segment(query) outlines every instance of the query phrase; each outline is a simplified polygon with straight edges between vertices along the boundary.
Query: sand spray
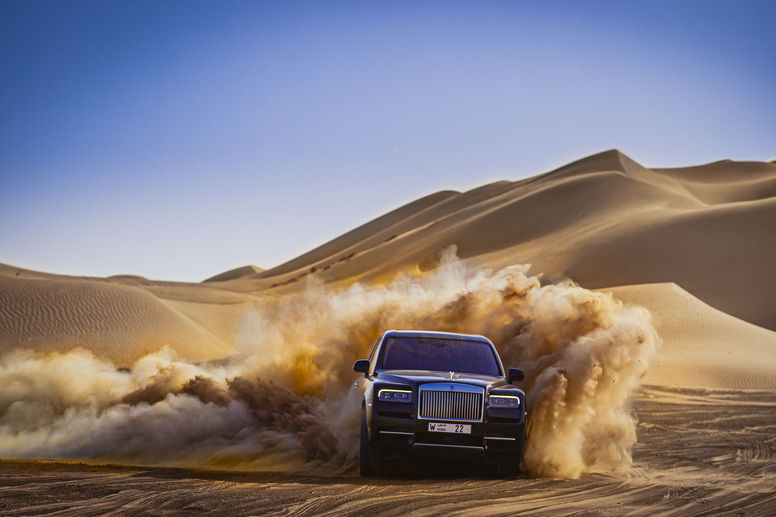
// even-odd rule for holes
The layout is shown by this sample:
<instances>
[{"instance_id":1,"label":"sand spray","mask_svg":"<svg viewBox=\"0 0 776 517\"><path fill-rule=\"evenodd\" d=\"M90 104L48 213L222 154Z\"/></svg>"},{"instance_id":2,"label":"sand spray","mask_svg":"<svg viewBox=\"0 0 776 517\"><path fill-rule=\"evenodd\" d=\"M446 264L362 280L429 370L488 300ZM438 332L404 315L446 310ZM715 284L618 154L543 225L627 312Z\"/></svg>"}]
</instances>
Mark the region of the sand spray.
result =
<instances>
[{"instance_id":1,"label":"sand spray","mask_svg":"<svg viewBox=\"0 0 776 517\"><path fill-rule=\"evenodd\" d=\"M588 472L614 472L628 469L636 437L634 416L628 406L660 342L647 309L622 304L610 294L590 291L567 281L543 286L527 265L514 265L495 271L471 267L456 258L454 248L444 253L438 269L422 277L403 275L384 287L359 284L337 290L311 281L302 291L242 315L238 325L234 356L216 362L195 364L181 359L167 346L138 360L128 369L120 369L83 348L66 352L44 353L21 349L11 350L0 357L0 457L73 459L136 464L339 474L356 472L361 395L354 388L353 361L367 356L375 339L386 329L421 329L484 334L496 344L505 366L524 369L530 425L523 461L529 475L572 478Z\"/></svg>"}]
</instances>

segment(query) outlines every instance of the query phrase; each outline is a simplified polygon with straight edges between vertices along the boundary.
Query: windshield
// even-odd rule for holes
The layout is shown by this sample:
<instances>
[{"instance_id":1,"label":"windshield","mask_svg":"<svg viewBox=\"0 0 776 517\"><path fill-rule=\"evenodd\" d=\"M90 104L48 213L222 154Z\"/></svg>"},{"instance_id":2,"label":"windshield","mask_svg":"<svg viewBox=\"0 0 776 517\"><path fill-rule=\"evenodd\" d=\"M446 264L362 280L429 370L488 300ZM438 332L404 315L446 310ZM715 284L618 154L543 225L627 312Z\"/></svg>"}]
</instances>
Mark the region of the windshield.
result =
<instances>
[{"instance_id":1,"label":"windshield","mask_svg":"<svg viewBox=\"0 0 776 517\"><path fill-rule=\"evenodd\" d=\"M389 337L382 347L378 364L378 369L389 370L425 370L462 372L494 376L502 376L501 371L495 353L490 344L485 342L431 337Z\"/></svg>"}]
</instances>

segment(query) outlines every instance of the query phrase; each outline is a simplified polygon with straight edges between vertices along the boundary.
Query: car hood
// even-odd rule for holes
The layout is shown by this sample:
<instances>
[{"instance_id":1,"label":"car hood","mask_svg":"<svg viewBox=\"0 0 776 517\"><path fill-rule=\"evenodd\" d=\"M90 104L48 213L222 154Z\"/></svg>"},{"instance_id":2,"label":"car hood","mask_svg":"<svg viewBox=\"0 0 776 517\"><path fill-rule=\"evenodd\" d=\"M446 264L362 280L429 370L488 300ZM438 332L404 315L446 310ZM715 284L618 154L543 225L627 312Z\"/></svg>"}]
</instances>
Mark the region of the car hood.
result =
<instances>
[{"instance_id":1,"label":"car hood","mask_svg":"<svg viewBox=\"0 0 776 517\"><path fill-rule=\"evenodd\" d=\"M390 383L407 384L415 387L421 384L438 382L459 383L477 386L485 389L498 387L499 388L512 388L503 377L490 376L463 372L452 372L446 371L410 370L383 370L376 373L377 379Z\"/></svg>"}]
</instances>

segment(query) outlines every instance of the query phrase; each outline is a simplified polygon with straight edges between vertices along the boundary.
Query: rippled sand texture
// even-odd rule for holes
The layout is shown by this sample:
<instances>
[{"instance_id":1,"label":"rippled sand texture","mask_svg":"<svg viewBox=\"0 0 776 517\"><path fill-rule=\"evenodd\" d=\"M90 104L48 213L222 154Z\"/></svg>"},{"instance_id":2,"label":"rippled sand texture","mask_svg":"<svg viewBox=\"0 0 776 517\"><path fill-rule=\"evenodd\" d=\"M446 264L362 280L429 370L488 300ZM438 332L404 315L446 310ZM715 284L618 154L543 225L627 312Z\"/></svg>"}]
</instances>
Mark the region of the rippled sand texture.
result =
<instances>
[{"instance_id":1,"label":"rippled sand texture","mask_svg":"<svg viewBox=\"0 0 776 517\"><path fill-rule=\"evenodd\" d=\"M196 470L107 466L63 463L0 461L0 513L7 515L30 515L55 513L59 515L154 514L217 512L223 515L259 514L264 515L555 515L581 512L599 515L681 515L726 514L773 515L776 511L776 461L776 394L769 392L678 390L646 387L635 403L640 422L632 472L628 476L585 475L576 480L529 479L524 477L508 480L492 479L485 472L473 477L460 469L451 471L429 466L421 478L417 470L406 480L407 471L397 472L393 478L375 480L356 477L321 478L297 475L205 472Z\"/></svg>"}]
</instances>

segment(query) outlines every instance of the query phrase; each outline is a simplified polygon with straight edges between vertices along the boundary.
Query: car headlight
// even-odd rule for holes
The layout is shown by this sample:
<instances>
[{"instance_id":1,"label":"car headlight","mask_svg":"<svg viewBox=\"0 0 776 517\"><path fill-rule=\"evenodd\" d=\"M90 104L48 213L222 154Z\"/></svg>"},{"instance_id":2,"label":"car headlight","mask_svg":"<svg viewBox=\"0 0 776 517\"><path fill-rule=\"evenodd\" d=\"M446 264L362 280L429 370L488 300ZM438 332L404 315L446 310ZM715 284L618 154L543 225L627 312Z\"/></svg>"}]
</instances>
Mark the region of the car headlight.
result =
<instances>
[{"instance_id":1,"label":"car headlight","mask_svg":"<svg viewBox=\"0 0 776 517\"><path fill-rule=\"evenodd\" d=\"M520 407L520 398L516 396L502 395L491 395L489 398L489 406L495 408L515 409Z\"/></svg>"},{"instance_id":2,"label":"car headlight","mask_svg":"<svg viewBox=\"0 0 776 517\"><path fill-rule=\"evenodd\" d=\"M391 402L404 402L408 403L412 402L412 390L392 389L384 388L386 389L380 389L378 393L378 398L380 401Z\"/></svg>"}]
</instances>

